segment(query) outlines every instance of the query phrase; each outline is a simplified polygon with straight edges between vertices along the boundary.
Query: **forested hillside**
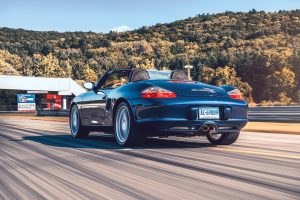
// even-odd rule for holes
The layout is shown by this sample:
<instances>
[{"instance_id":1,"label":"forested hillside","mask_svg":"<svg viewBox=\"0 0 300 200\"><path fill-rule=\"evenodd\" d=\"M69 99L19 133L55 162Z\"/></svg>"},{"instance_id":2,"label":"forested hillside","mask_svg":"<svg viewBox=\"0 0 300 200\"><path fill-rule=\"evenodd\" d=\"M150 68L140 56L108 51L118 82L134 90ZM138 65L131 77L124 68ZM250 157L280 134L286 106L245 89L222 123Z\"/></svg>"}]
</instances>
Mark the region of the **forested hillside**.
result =
<instances>
[{"instance_id":1,"label":"forested hillside","mask_svg":"<svg viewBox=\"0 0 300 200\"><path fill-rule=\"evenodd\" d=\"M239 13L228 12L214 15L204 14L167 24L159 24L149 27L145 27L132 31L120 33L112 32L106 34L89 32L68 32L62 33L50 31L49 32L29 31L20 29L0 28L0 74L11 74L29 76L71 77L77 80L88 80L95 81L106 69L120 67L136 67L166 69L182 69L184 65L189 64L194 66L192 73L193 79L217 85L227 84L234 85L241 89L249 101L259 103L264 101L293 102L300 102L300 10L288 11L281 11L273 13L259 12L253 10L247 13L237 12Z\"/></svg>"}]
</instances>

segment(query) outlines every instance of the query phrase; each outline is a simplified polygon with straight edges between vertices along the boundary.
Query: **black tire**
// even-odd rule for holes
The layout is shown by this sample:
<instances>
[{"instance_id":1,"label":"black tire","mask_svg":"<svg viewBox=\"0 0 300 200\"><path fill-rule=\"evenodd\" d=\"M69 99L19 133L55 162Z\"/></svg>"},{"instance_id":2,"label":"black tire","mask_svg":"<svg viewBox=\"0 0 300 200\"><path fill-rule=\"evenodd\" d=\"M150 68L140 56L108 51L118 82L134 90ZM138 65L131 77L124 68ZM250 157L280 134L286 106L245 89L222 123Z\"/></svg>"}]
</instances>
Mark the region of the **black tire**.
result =
<instances>
[{"instance_id":1,"label":"black tire","mask_svg":"<svg viewBox=\"0 0 300 200\"><path fill-rule=\"evenodd\" d=\"M77 105L73 105L70 112L69 119L70 129L72 137L77 138L84 138L88 137L89 133L89 132L88 128L84 127L81 123L81 121L79 111ZM75 120L77 124L76 125L78 125L79 126L75 128L75 122ZM76 114L76 119L74 118Z\"/></svg>"},{"instance_id":2,"label":"black tire","mask_svg":"<svg viewBox=\"0 0 300 200\"><path fill-rule=\"evenodd\" d=\"M227 133L223 134L222 135L219 139L215 139L209 134L206 135L208 140L214 145L230 145L232 144L238 139L240 132L235 132L231 133Z\"/></svg>"},{"instance_id":3,"label":"black tire","mask_svg":"<svg viewBox=\"0 0 300 200\"><path fill-rule=\"evenodd\" d=\"M129 105L125 102L121 102L118 106L114 116L114 128L115 138L117 142L120 146L136 146L142 144L144 137L138 130L138 129L135 123L132 111ZM128 127L123 129L123 125ZM125 134L125 129L126 129L126 133Z\"/></svg>"}]
</instances>

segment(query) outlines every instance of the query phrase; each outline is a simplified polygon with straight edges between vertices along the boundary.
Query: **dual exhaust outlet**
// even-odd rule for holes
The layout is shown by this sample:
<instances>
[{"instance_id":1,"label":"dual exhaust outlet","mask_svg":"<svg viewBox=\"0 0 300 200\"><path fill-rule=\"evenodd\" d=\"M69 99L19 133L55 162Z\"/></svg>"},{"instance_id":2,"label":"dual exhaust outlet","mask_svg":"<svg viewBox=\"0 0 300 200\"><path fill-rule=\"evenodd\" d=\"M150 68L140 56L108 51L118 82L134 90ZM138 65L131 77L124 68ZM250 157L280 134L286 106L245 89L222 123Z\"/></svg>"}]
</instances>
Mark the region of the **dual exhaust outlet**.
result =
<instances>
[{"instance_id":1,"label":"dual exhaust outlet","mask_svg":"<svg viewBox=\"0 0 300 200\"><path fill-rule=\"evenodd\" d=\"M217 126L213 124L205 124L201 126L200 129L196 132L200 135L203 134L207 134L211 132L212 131L217 131Z\"/></svg>"}]
</instances>

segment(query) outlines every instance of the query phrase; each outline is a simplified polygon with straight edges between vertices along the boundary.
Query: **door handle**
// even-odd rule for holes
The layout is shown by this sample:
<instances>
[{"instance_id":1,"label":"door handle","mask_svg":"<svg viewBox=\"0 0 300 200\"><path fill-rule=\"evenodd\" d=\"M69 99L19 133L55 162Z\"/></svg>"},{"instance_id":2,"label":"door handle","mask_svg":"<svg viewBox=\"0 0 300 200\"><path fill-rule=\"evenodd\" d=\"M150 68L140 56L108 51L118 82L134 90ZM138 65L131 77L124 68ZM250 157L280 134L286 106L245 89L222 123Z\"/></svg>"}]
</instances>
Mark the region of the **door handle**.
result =
<instances>
[{"instance_id":1,"label":"door handle","mask_svg":"<svg viewBox=\"0 0 300 200\"><path fill-rule=\"evenodd\" d=\"M105 93L101 91L97 91L96 94L99 95L105 95Z\"/></svg>"},{"instance_id":2,"label":"door handle","mask_svg":"<svg viewBox=\"0 0 300 200\"><path fill-rule=\"evenodd\" d=\"M105 93L101 91L97 91L96 94L99 95L103 95L103 99L105 99L107 97L106 93Z\"/></svg>"}]
</instances>

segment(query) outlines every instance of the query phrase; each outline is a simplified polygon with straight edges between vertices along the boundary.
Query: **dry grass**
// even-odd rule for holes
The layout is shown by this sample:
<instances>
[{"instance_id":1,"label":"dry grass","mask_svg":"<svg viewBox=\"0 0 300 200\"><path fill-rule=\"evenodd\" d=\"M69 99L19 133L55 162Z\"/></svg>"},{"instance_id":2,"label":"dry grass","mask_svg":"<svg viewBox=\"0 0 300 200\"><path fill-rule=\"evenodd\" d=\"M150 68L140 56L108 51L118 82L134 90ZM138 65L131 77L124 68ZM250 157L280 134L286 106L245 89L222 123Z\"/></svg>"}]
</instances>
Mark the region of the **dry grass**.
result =
<instances>
[{"instance_id":1,"label":"dry grass","mask_svg":"<svg viewBox=\"0 0 300 200\"><path fill-rule=\"evenodd\" d=\"M48 116L37 116L33 114L32 115L30 114L25 115L19 114L1 114L0 117L11 118L25 119L36 120L51 121L64 122L68 122L68 117L52 116L54 117Z\"/></svg>"},{"instance_id":2,"label":"dry grass","mask_svg":"<svg viewBox=\"0 0 300 200\"><path fill-rule=\"evenodd\" d=\"M276 133L295 134L300 134L300 123L283 123L265 122L249 122L245 128L244 127L243 131L256 132L261 132Z\"/></svg>"}]
</instances>

